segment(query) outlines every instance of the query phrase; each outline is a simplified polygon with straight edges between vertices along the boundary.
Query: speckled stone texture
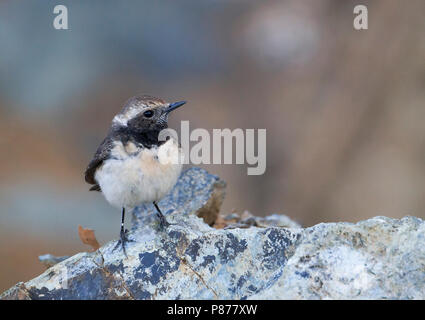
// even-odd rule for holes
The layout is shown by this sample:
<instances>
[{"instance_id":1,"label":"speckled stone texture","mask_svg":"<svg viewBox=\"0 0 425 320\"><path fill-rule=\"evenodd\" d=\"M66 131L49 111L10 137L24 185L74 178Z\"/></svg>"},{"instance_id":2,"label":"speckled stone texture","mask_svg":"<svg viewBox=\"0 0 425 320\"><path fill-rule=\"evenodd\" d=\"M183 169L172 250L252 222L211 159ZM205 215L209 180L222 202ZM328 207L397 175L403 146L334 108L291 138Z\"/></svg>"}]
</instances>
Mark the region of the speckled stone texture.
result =
<instances>
[{"instance_id":1,"label":"speckled stone texture","mask_svg":"<svg viewBox=\"0 0 425 320\"><path fill-rule=\"evenodd\" d=\"M215 229L207 225L213 223L223 199L225 183L218 178L199 168L191 168L183 173L176 187L160 204L171 225L166 231L160 231L151 205L135 209L130 237L135 241L128 244L128 258L119 250L113 251L116 242L112 241L95 252L77 254L55 265L38 277L25 283L19 283L1 295L2 299L425 299L425 223L420 219L409 216L400 220L378 217L355 224L345 223L325 223L303 229L284 216L273 215L271 219L257 218L247 227L241 228ZM208 223L196 215L203 217Z\"/></svg>"}]
</instances>

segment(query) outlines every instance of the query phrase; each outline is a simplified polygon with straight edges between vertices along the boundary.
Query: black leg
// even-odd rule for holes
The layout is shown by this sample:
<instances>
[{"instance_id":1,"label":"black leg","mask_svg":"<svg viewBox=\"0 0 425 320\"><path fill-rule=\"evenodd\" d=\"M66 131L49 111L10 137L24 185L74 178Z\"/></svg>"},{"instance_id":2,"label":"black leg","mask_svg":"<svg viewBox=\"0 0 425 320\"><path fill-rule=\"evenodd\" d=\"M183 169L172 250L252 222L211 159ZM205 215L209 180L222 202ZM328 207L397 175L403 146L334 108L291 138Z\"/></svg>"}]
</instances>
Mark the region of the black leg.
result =
<instances>
[{"instance_id":1,"label":"black leg","mask_svg":"<svg viewBox=\"0 0 425 320\"><path fill-rule=\"evenodd\" d=\"M122 212L121 227L121 232L122 234L124 230L125 214L125 208L122 208Z\"/></svg>"},{"instance_id":2,"label":"black leg","mask_svg":"<svg viewBox=\"0 0 425 320\"><path fill-rule=\"evenodd\" d=\"M163 214L162 213L156 202L154 201L153 203L157 211L157 215L160 220L160 226L162 229L170 225L167 221Z\"/></svg>"},{"instance_id":3,"label":"black leg","mask_svg":"<svg viewBox=\"0 0 425 320\"><path fill-rule=\"evenodd\" d=\"M127 237L128 230L126 229L124 229L125 213L125 208L122 208L122 216L120 234L120 239L114 249L114 250L121 244L123 252L127 257L125 246L126 242L130 241L129 240Z\"/></svg>"}]
</instances>

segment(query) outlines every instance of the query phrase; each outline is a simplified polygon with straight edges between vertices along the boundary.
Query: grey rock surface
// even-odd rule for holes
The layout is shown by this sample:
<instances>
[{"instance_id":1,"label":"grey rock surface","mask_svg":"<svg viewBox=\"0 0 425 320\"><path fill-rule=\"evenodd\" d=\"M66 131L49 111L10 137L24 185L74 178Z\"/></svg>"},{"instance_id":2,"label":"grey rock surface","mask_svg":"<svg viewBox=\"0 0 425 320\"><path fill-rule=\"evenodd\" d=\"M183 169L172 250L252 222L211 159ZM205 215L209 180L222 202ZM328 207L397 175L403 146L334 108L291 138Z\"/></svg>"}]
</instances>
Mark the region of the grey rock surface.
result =
<instances>
[{"instance_id":1,"label":"grey rock surface","mask_svg":"<svg viewBox=\"0 0 425 320\"><path fill-rule=\"evenodd\" d=\"M273 214L266 217L261 217L255 216L250 213L246 211L240 216L235 213L223 217L223 222L227 223L225 229L242 228L249 228L253 226L265 228L266 227L272 227L295 228L301 228L301 225L284 215L280 214Z\"/></svg>"},{"instance_id":2,"label":"grey rock surface","mask_svg":"<svg viewBox=\"0 0 425 320\"><path fill-rule=\"evenodd\" d=\"M45 265L46 267L50 267L60 262L69 258L69 256L60 256L60 257L52 255L53 254L47 254L39 256L39 261Z\"/></svg>"},{"instance_id":3,"label":"grey rock surface","mask_svg":"<svg viewBox=\"0 0 425 320\"><path fill-rule=\"evenodd\" d=\"M92 253L80 253L54 265L41 275L25 283L19 283L1 295L1 299L425 299L425 224L420 218L406 217L400 220L378 217L357 223L324 223L304 229L284 216L274 215L268 218L261 218L248 227L240 228L216 229L209 226L217 215L224 193L224 182L200 168L191 168L183 173L176 187L160 204L171 225L167 230L160 231L152 208L148 206L137 208L134 213L134 223L129 237L136 241L127 244L128 259L120 250L113 251L116 242L112 241ZM203 217L208 223L196 215Z\"/></svg>"}]
</instances>

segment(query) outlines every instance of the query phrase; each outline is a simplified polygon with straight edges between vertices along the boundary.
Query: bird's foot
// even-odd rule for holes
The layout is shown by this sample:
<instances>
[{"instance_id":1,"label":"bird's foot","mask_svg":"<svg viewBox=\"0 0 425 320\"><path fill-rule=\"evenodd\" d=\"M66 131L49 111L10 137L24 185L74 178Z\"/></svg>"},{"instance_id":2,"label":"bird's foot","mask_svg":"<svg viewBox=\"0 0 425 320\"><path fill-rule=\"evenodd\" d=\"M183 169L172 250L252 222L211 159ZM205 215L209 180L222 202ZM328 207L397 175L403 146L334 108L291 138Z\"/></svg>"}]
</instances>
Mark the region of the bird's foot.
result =
<instances>
[{"instance_id":1,"label":"bird's foot","mask_svg":"<svg viewBox=\"0 0 425 320\"><path fill-rule=\"evenodd\" d=\"M113 250L114 251L120 246L121 246L124 253L127 258L126 250L126 246L125 248L127 242L134 242L134 240L128 238L128 234L129 230L125 229L121 229L120 234L120 239L118 240L116 245Z\"/></svg>"},{"instance_id":2,"label":"bird's foot","mask_svg":"<svg viewBox=\"0 0 425 320\"><path fill-rule=\"evenodd\" d=\"M163 230L164 230L171 225L162 214L159 214L157 215L160 221L160 229Z\"/></svg>"}]
</instances>

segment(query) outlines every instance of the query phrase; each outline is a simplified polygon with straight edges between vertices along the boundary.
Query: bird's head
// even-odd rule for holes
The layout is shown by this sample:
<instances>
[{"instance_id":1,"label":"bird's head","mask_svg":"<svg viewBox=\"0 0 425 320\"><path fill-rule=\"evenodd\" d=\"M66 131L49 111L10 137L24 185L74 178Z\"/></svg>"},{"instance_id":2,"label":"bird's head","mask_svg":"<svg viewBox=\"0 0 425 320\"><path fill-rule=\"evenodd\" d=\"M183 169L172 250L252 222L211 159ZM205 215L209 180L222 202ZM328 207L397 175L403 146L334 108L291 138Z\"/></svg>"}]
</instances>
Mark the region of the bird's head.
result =
<instances>
[{"instance_id":1,"label":"bird's head","mask_svg":"<svg viewBox=\"0 0 425 320\"><path fill-rule=\"evenodd\" d=\"M187 101L182 101L171 103L166 102L161 99L146 95L131 97L125 104L121 112L116 115L113 120L113 125L125 127L132 131L138 132L149 131L159 131L168 127L168 117L170 112L185 104Z\"/></svg>"}]
</instances>

